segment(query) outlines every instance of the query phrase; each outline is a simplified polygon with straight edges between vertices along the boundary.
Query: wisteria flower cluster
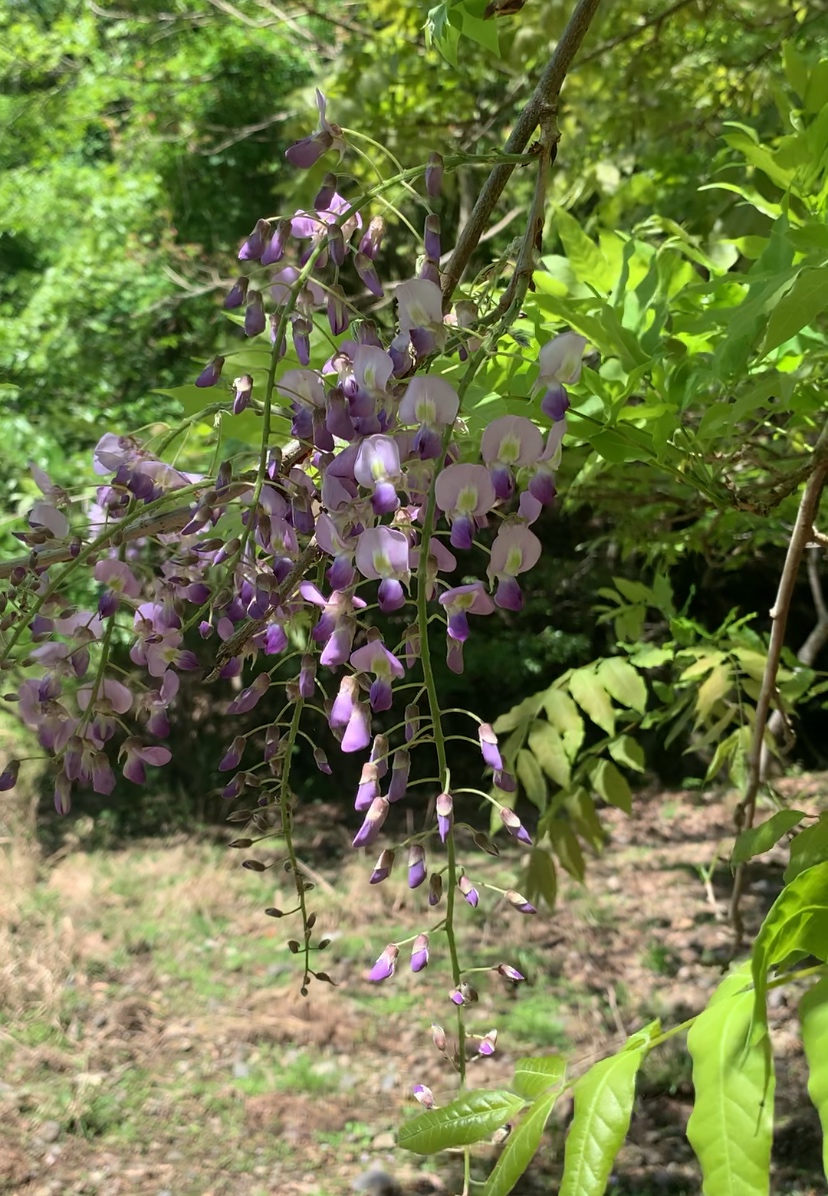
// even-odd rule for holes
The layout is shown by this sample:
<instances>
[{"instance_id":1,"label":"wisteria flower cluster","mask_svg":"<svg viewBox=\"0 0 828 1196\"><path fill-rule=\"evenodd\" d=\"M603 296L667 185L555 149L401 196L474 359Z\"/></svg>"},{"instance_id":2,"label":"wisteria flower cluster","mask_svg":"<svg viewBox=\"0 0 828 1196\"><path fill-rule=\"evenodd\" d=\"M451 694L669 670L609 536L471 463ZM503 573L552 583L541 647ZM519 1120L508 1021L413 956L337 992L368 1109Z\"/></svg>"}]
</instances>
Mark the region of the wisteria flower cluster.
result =
<instances>
[{"instance_id":1,"label":"wisteria flower cluster","mask_svg":"<svg viewBox=\"0 0 828 1196\"><path fill-rule=\"evenodd\" d=\"M131 783L144 784L147 769L169 762L170 714L183 674L200 668L199 640L212 645L213 676L236 683L227 719L247 714L269 693L275 672L295 659L284 710L263 732L236 733L218 761L225 798L274 811L296 885L305 941L288 945L304 958L304 983L329 976L311 967L313 917L292 840L291 762L304 712L323 716L343 753L366 754L353 804L363 817L352 847L379 852L367 882L380 885L397 866L406 869L408 887L423 891L423 919L444 902L447 915L410 939L410 968L426 969L434 937L446 939L452 972L448 1001L461 1011L478 997L458 959L454 934L455 898L477 907L482 887L457 853L469 828L458 826L432 665L432 622L441 623L447 666L460 674L465 644L480 619L522 610L525 578L542 553L533 525L553 499L568 402L566 386L577 382L585 341L573 333L559 334L540 350L535 401L522 413L494 417L476 448L461 421L464 391L492 337L467 298L445 315L439 283L440 225L434 212L427 213L419 275L394 286L395 326L387 336L359 311L386 290L377 269L384 224L341 196L334 173L326 175L312 208L284 219L259 219L238 253L247 270L226 294L225 309L243 311L244 334L269 337L273 363L264 387L249 374L223 381L224 356L209 361L194 381L220 395L217 406L230 420L249 408L262 417L261 455L249 473L227 460L211 478L180 472L139 440L107 431L94 449L93 468L102 481L79 529L76 505L34 464L31 470L41 493L20 536L30 555L11 572L0 612L6 662L20 645L30 671L18 691L18 713L56 764L55 806L65 814L78 786L109 794L117 766ZM412 754L418 749L436 755L437 780L423 827L407 835L392 808L407 802ZM306 169L328 150L346 151L346 133L328 120L321 95L319 129L286 152L291 164ZM516 788L490 725L470 714L496 794ZM73 577L85 569L99 587L95 608L72 608L65 597ZM388 943L369 972L376 983L393 977L404 943ZM507 832L523 845L532 842L516 813L489 795ZM467 1049L462 1020L453 1056L441 1027L434 1027L434 1043L463 1070ZM443 164L435 154L424 171L427 204L439 195ZM272 444L272 418L278 411L290 416L292 441L279 449ZM112 672L112 645L128 638L134 673ZM399 643L388 643L370 617L372 608L397 616L383 624L401 629ZM508 890L499 897L520 915L536 912L522 894ZM468 579L475 545L488 554L485 575ZM496 1030L472 1040L480 1057L495 1051ZM14 786L20 764L14 760L0 777L0 791ZM493 970L512 985L525 977L504 962ZM404 692L396 732L380 718L397 704ZM298 364L279 370L290 338ZM298 626L310 626L306 644L294 651ZM317 768L332 773L325 752L314 748ZM416 1098L431 1108L432 1094L418 1085ZM470 841L486 850L487 838L478 831Z\"/></svg>"}]
</instances>

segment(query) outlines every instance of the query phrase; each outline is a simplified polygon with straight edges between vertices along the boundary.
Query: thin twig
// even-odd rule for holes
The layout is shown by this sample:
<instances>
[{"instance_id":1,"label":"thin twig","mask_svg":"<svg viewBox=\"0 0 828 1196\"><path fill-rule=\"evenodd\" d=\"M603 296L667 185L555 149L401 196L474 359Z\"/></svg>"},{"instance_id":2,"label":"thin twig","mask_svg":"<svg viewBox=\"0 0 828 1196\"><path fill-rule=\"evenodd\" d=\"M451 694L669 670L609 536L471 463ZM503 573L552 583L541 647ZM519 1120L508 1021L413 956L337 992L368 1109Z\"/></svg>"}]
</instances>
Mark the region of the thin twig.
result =
<instances>
[{"instance_id":1,"label":"thin twig","mask_svg":"<svg viewBox=\"0 0 828 1196\"><path fill-rule=\"evenodd\" d=\"M737 830L750 829L754 821L757 797L761 779L762 748L770 708L776 688L776 682L792 597L801 560L812 533L828 469L828 423L819 436L810 460L810 473L803 492L781 575L776 600L770 612L772 626L767 659L756 708L754 729L747 763L748 769L745 794L737 809L735 818ZM730 906L730 919L735 938L733 955L739 950L744 936L744 927L739 907L745 881L745 864L740 864L736 871Z\"/></svg>"},{"instance_id":2,"label":"thin twig","mask_svg":"<svg viewBox=\"0 0 828 1196\"><path fill-rule=\"evenodd\" d=\"M579 0L577 5L530 99L520 114L504 149L505 153L516 154L524 151L543 113L556 108L559 94L567 73L597 10L601 0ZM502 163L492 170L481 190L468 221L463 228L448 266L443 276L443 307L448 308L454 291L489 221L491 214L515 167L513 163Z\"/></svg>"}]
</instances>

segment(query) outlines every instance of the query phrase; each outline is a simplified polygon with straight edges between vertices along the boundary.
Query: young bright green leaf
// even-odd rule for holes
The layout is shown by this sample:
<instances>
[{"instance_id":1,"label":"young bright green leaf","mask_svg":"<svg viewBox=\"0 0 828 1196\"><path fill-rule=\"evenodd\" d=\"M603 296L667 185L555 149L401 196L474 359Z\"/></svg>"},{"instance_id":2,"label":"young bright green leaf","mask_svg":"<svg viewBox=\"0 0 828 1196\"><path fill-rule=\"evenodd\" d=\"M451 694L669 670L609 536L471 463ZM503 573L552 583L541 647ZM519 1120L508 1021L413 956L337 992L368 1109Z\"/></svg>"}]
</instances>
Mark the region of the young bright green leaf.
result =
<instances>
[{"instance_id":1,"label":"young bright green leaf","mask_svg":"<svg viewBox=\"0 0 828 1196\"><path fill-rule=\"evenodd\" d=\"M726 663L716 664L697 691L695 719L697 725L707 720L713 711L716 703L728 693L732 684L730 668Z\"/></svg>"},{"instance_id":2,"label":"young bright green leaf","mask_svg":"<svg viewBox=\"0 0 828 1196\"><path fill-rule=\"evenodd\" d=\"M483 1189L483 1196L507 1196L524 1173L538 1149L544 1129L554 1106L558 1094L553 1092L538 1099L523 1116L519 1124L509 1137L498 1160Z\"/></svg>"},{"instance_id":3,"label":"young bright green leaf","mask_svg":"<svg viewBox=\"0 0 828 1196\"><path fill-rule=\"evenodd\" d=\"M767 851L779 841L785 833L792 829L806 816L805 812L796 810L781 810L761 824L743 832L738 837L731 858L731 865L735 866Z\"/></svg>"},{"instance_id":4,"label":"young bright green leaf","mask_svg":"<svg viewBox=\"0 0 828 1196\"><path fill-rule=\"evenodd\" d=\"M606 690L615 701L640 713L645 713L647 702L647 692L645 683L642 677L629 661L621 657L609 657L602 660L598 668L598 674Z\"/></svg>"},{"instance_id":5,"label":"young bright green leaf","mask_svg":"<svg viewBox=\"0 0 828 1196\"><path fill-rule=\"evenodd\" d=\"M574 1085L574 1117L566 1140L563 1178L558 1196L603 1196L616 1155L622 1144L629 1128L635 1092L635 1078L645 1052L643 1046L636 1049L628 1048L594 1065Z\"/></svg>"},{"instance_id":6,"label":"young bright green leaf","mask_svg":"<svg viewBox=\"0 0 828 1196\"><path fill-rule=\"evenodd\" d=\"M612 272L601 250L584 232L580 222L562 208L558 208L555 213L554 226L563 244L567 259L580 282L591 284L599 291L605 292L611 281Z\"/></svg>"},{"instance_id":7,"label":"young bright green leaf","mask_svg":"<svg viewBox=\"0 0 828 1196\"><path fill-rule=\"evenodd\" d=\"M521 889L531 903L537 905L538 899L542 897L550 911L555 907L557 889L557 875L554 860L548 851L540 847L533 847L530 852L528 864Z\"/></svg>"},{"instance_id":8,"label":"young bright green leaf","mask_svg":"<svg viewBox=\"0 0 828 1196\"><path fill-rule=\"evenodd\" d=\"M531 750L521 749L517 753L516 766L517 777L529 800L543 813L547 804L547 785L542 771L535 754Z\"/></svg>"},{"instance_id":9,"label":"young bright green leaf","mask_svg":"<svg viewBox=\"0 0 828 1196\"><path fill-rule=\"evenodd\" d=\"M766 1033L766 1012L765 1003L768 969L794 952L805 951L823 961L828 960L828 861L814 865L795 877L783 890L769 911L753 945L752 970L755 991L754 999L755 1041Z\"/></svg>"},{"instance_id":10,"label":"young bright green leaf","mask_svg":"<svg viewBox=\"0 0 828 1196\"><path fill-rule=\"evenodd\" d=\"M828 818L824 814L816 823L799 832L791 842L789 863L783 877L787 885L801 873L819 863L828 860Z\"/></svg>"},{"instance_id":11,"label":"young bright green leaf","mask_svg":"<svg viewBox=\"0 0 828 1196\"><path fill-rule=\"evenodd\" d=\"M591 783L596 792L611 805L621 809L629 815L632 811L632 797L630 787L626 779L611 761L600 759L591 764L588 771Z\"/></svg>"},{"instance_id":12,"label":"young bright green leaf","mask_svg":"<svg viewBox=\"0 0 828 1196\"><path fill-rule=\"evenodd\" d=\"M573 670L570 676L569 687L571 695L588 716L609 735L615 735L615 714L602 682L593 668L583 667Z\"/></svg>"},{"instance_id":13,"label":"young bright green leaf","mask_svg":"<svg viewBox=\"0 0 828 1196\"><path fill-rule=\"evenodd\" d=\"M809 1069L808 1090L811 1099L819 1114L823 1136L823 1168L828 1179L828 979L822 979L807 992L799 1003L799 1014L803 1045Z\"/></svg>"},{"instance_id":14,"label":"young bright green leaf","mask_svg":"<svg viewBox=\"0 0 828 1196\"><path fill-rule=\"evenodd\" d=\"M608 750L613 759L619 764L632 770L643 772L645 768L645 759L642 747L632 736L625 734L612 741L608 746Z\"/></svg>"},{"instance_id":15,"label":"young bright green leaf","mask_svg":"<svg viewBox=\"0 0 828 1196\"><path fill-rule=\"evenodd\" d=\"M462 16L462 31L463 35L481 45L500 58L499 40L496 20L482 20L482 13L486 5L486 0L471 0L471 2L460 4L459 9Z\"/></svg>"},{"instance_id":16,"label":"young bright green leaf","mask_svg":"<svg viewBox=\"0 0 828 1196\"><path fill-rule=\"evenodd\" d=\"M571 696L563 689L552 687L543 695L543 705L550 723L561 733L564 750L569 762L574 761L583 742L585 731L584 720Z\"/></svg>"},{"instance_id":17,"label":"young bright green leaf","mask_svg":"<svg viewBox=\"0 0 828 1196\"><path fill-rule=\"evenodd\" d=\"M542 769L555 783L564 788L570 783L570 764L561 737L556 729L544 720L537 720L528 736L528 746Z\"/></svg>"},{"instance_id":18,"label":"young bright green leaf","mask_svg":"<svg viewBox=\"0 0 828 1196\"><path fill-rule=\"evenodd\" d=\"M432 1154L448 1148L472 1144L487 1138L517 1114L525 1103L520 1097L503 1090L476 1090L466 1094L444 1108L430 1110L413 1118L401 1127L398 1137L399 1146L419 1154Z\"/></svg>"},{"instance_id":19,"label":"young bright green leaf","mask_svg":"<svg viewBox=\"0 0 828 1196\"><path fill-rule=\"evenodd\" d=\"M527 1057L519 1059L516 1064L512 1085L516 1093L527 1100L535 1100L553 1086L560 1086L566 1074L566 1060L561 1056Z\"/></svg>"},{"instance_id":20,"label":"young bright green leaf","mask_svg":"<svg viewBox=\"0 0 828 1196\"><path fill-rule=\"evenodd\" d=\"M694 1106L686 1133L702 1167L704 1196L767 1196L773 1120L774 1074L768 1039L748 1047L754 994L744 990L747 974L742 968L725 979L688 1033L688 1049L693 1061Z\"/></svg>"},{"instance_id":21,"label":"young bright green leaf","mask_svg":"<svg viewBox=\"0 0 828 1196\"><path fill-rule=\"evenodd\" d=\"M828 308L828 266L815 269L806 269L800 273L789 292L779 300L770 316L762 348L763 353L768 353L794 336Z\"/></svg>"},{"instance_id":22,"label":"young bright green leaf","mask_svg":"<svg viewBox=\"0 0 828 1196\"><path fill-rule=\"evenodd\" d=\"M498 735L514 730L523 724L527 727L540 711L545 695L541 693L529 697L520 702L498 718L493 725L493 729Z\"/></svg>"}]
</instances>

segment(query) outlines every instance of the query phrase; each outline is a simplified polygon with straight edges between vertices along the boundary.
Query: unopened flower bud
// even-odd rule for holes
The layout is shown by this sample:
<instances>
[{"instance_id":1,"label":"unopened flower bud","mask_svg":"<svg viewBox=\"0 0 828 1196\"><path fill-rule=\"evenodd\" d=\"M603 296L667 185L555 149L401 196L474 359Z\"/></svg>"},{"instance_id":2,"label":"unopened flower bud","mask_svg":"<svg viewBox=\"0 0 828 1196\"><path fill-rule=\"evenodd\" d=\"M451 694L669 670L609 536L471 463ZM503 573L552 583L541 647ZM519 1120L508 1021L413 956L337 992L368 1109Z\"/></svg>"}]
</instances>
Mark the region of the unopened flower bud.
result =
<instances>
[{"instance_id":1,"label":"unopened flower bud","mask_svg":"<svg viewBox=\"0 0 828 1196\"><path fill-rule=\"evenodd\" d=\"M366 811L379 795L378 766L368 761L362 767L360 780L355 801L355 809L360 812Z\"/></svg>"},{"instance_id":2,"label":"unopened flower bud","mask_svg":"<svg viewBox=\"0 0 828 1196\"><path fill-rule=\"evenodd\" d=\"M531 845L532 841L530 836L516 814L511 810L505 807L501 807L500 812L500 816L506 828L518 841L527 845Z\"/></svg>"},{"instance_id":3,"label":"unopened flower bud","mask_svg":"<svg viewBox=\"0 0 828 1196\"><path fill-rule=\"evenodd\" d=\"M319 747L314 747L314 761L318 770L327 775L332 775L332 768L328 761L327 756L323 749Z\"/></svg>"},{"instance_id":4,"label":"unopened flower bud","mask_svg":"<svg viewBox=\"0 0 828 1196\"><path fill-rule=\"evenodd\" d=\"M390 874L395 858L395 854L393 850L384 849L381 853L369 880L369 884L378 884L385 880Z\"/></svg>"},{"instance_id":5,"label":"unopened flower bud","mask_svg":"<svg viewBox=\"0 0 828 1196\"><path fill-rule=\"evenodd\" d=\"M234 739L222 758L218 766L219 771L231 771L239 766L246 744L246 738L240 735L234 738Z\"/></svg>"},{"instance_id":6,"label":"unopened flower bud","mask_svg":"<svg viewBox=\"0 0 828 1196\"><path fill-rule=\"evenodd\" d=\"M451 795L444 792L439 795L436 800L436 809L438 828L441 840L445 842L451 829L453 822L453 801Z\"/></svg>"},{"instance_id":7,"label":"unopened flower bud","mask_svg":"<svg viewBox=\"0 0 828 1196\"><path fill-rule=\"evenodd\" d=\"M387 736L383 734L378 734L374 736L369 761L376 766L377 777L381 779L387 774L388 768L388 763L389 741Z\"/></svg>"},{"instance_id":8,"label":"unopened flower bud","mask_svg":"<svg viewBox=\"0 0 828 1196\"><path fill-rule=\"evenodd\" d=\"M0 775L0 792L5 792L14 788L17 782L20 764L18 760L10 760Z\"/></svg>"},{"instance_id":9,"label":"unopened flower bud","mask_svg":"<svg viewBox=\"0 0 828 1196\"><path fill-rule=\"evenodd\" d=\"M368 846L375 841L386 819L390 807L388 801L382 797L377 797L371 804L361 827L354 838L352 846L356 848Z\"/></svg>"},{"instance_id":10,"label":"unopened flower bud","mask_svg":"<svg viewBox=\"0 0 828 1196\"><path fill-rule=\"evenodd\" d=\"M248 407L250 402L253 384L253 378L248 373L239 377L234 380L234 387L233 414L238 415Z\"/></svg>"},{"instance_id":11,"label":"unopened flower bud","mask_svg":"<svg viewBox=\"0 0 828 1196\"><path fill-rule=\"evenodd\" d=\"M432 198L439 197L441 190L443 175L443 156L436 152L432 152L429 156L425 172L425 185L427 194Z\"/></svg>"},{"instance_id":12,"label":"unopened flower bud","mask_svg":"<svg viewBox=\"0 0 828 1196\"><path fill-rule=\"evenodd\" d=\"M520 912L526 914L537 914L536 908L530 903L519 893L513 890L509 890L504 893L504 896L509 903Z\"/></svg>"},{"instance_id":13,"label":"unopened flower bud","mask_svg":"<svg viewBox=\"0 0 828 1196\"><path fill-rule=\"evenodd\" d=\"M507 964L498 964L495 970L503 977L515 983L517 983L525 980L525 976L515 968Z\"/></svg>"},{"instance_id":14,"label":"unopened flower bud","mask_svg":"<svg viewBox=\"0 0 828 1196\"><path fill-rule=\"evenodd\" d=\"M302 698L308 699L314 696L315 690L316 664L317 665L316 659L313 655L307 654L302 656L300 673L298 683L299 693Z\"/></svg>"},{"instance_id":15,"label":"unopened flower bud","mask_svg":"<svg viewBox=\"0 0 828 1196\"><path fill-rule=\"evenodd\" d=\"M497 737L490 724L485 723L478 725L478 736L484 761L486 765L496 771L502 771L504 766L498 746Z\"/></svg>"},{"instance_id":16,"label":"unopened flower bud","mask_svg":"<svg viewBox=\"0 0 828 1196\"><path fill-rule=\"evenodd\" d=\"M419 728L420 715L419 714L419 707L415 704L408 704L405 708L405 738L406 742L410 742L415 736Z\"/></svg>"},{"instance_id":17,"label":"unopened flower bud","mask_svg":"<svg viewBox=\"0 0 828 1196\"><path fill-rule=\"evenodd\" d=\"M412 844L409 849L408 864L408 886L413 889L418 887L424 882L426 874L425 851L421 844Z\"/></svg>"},{"instance_id":18,"label":"unopened flower bud","mask_svg":"<svg viewBox=\"0 0 828 1196\"><path fill-rule=\"evenodd\" d=\"M327 172L324 177L320 188L313 202L313 206L316 211L327 211L330 207L331 203L336 192L338 180L336 174L332 172Z\"/></svg>"},{"instance_id":19,"label":"unopened flower bud","mask_svg":"<svg viewBox=\"0 0 828 1196\"><path fill-rule=\"evenodd\" d=\"M421 1084L413 1085L412 1093L417 1101L421 1104L428 1110L433 1109L435 1104L432 1090L428 1087Z\"/></svg>"},{"instance_id":20,"label":"unopened flower bud","mask_svg":"<svg viewBox=\"0 0 828 1196\"><path fill-rule=\"evenodd\" d=\"M399 948L394 944L389 944L383 951L375 963L369 974L369 979L373 982L380 982L389 978L393 975L399 953Z\"/></svg>"},{"instance_id":21,"label":"unopened flower bud","mask_svg":"<svg viewBox=\"0 0 828 1196\"><path fill-rule=\"evenodd\" d=\"M394 752L391 778L387 795L389 801L393 803L402 799L405 795L407 789L410 767L410 755L406 749L398 749Z\"/></svg>"},{"instance_id":22,"label":"unopened flower bud","mask_svg":"<svg viewBox=\"0 0 828 1196\"><path fill-rule=\"evenodd\" d=\"M481 1039L478 1051L481 1056L490 1056L495 1053L497 1037L498 1033L496 1029L492 1029Z\"/></svg>"},{"instance_id":23,"label":"unopened flower bud","mask_svg":"<svg viewBox=\"0 0 828 1196\"><path fill-rule=\"evenodd\" d=\"M239 307L243 305L246 299L249 284L249 280L245 275L238 279L225 298L223 305L226 310L231 310Z\"/></svg>"},{"instance_id":24,"label":"unopened flower bud","mask_svg":"<svg viewBox=\"0 0 828 1196\"><path fill-rule=\"evenodd\" d=\"M220 379L223 366L225 361L224 357L219 355L213 358L201 372L195 381L195 385L202 388L209 387L216 385Z\"/></svg>"},{"instance_id":25,"label":"unopened flower bud","mask_svg":"<svg viewBox=\"0 0 828 1196\"><path fill-rule=\"evenodd\" d=\"M431 907L438 905L441 899L443 887L441 874L437 873L432 873L429 879L428 903Z\"/></svg>"},{"instance_id":26,"label":"unopened flower bud","mask_svg":"<svg viewBox=\"0 0 828 1196\"><path fill-rule=\"evenodd\" d=\"M479 895L477 890L466 876L464 875L458 879L458 886L465 899L472 907L477 908L479 901Z\"/></svg>"},{"instance_id":27,"label":"unopened flower bud","mask_svg":"<svg viewBox=\"0 0 828 1196\"><path fill-rule=\"evenodd\" d=\"M432 213L426 216L424 234L424 244L426 257L435 261L439 261L441 255L440 226L440 222L439 218L436 214Z\"/></svg>"},{"instance_id":28,"label":"unopened flower bud","mask_svg":"<svg viewBox=\"0 0 828 1196\"><path fill-rule=\"evenodd\" d=\"M436 1024L431 1025L432 1040L438 1051L445 1053L447 1046L447 1040L446 1035L442 1027Z\"/></svg>"},{"instance_id":29,"label":"unopened flower bud","mask_svg":"<svg viewBox=\"0 0 828 1196\"><path fill-rule=\"evenodd\" d=\"M415 972L419 972L427 967L429 958L428 941L428 936L425 934L419 934L415 939L412 947L411 960L411 969Z\"/></svg>"}]
</instances>

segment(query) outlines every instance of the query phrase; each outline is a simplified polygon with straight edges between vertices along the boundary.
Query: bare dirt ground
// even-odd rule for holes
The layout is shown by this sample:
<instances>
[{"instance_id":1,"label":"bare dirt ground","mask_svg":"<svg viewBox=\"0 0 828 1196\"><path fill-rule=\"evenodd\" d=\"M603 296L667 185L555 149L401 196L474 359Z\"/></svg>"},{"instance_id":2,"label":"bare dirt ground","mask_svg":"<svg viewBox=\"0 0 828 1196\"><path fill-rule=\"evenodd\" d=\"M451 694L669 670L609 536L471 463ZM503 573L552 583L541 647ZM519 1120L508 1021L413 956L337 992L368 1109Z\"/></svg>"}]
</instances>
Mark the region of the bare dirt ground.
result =
<instances>
[{"instance_id":1,"label":"bare dirt ground","mask_svg":"<svg viewBox=\"0 0 828 1196\"><path fill-rule=\"evenodd\" d=\"M399 877L369 889L365 860L330 863L344 836L334 810L327 810L304 855L318 874L314 900L321 932L333 938L323 963L339 986L314 985L307 1000L300 997L298 967L283 945L296 929L262 915L266 905L287 906L288 890L276 871L258 876L240 869L237 855L199 840L138 844L125 851L68 850L44 862L17 841L0 846L0 1186L0 1193L40 1196L93 1193L103 1196L337 1196L374 1164L393 1174L406 1193L459 1192L456 1159L423 1160L396 1149L393 1129L415 1110L410 1085L429 1083L441 1104L451 1098L453 1080L431 1043L430 1022L453 1023L442 968L413 976L404 966L383 986L369 985L366 972L386 941L421 930L422 902ZM514 962L530 982L512 990L494 974L485 978L470 1020L473 1034L499 1029L498 1053L472 1067L471 1082L494 1087L508 1080L515 1060L524 1054L566 1053L576 1074L655 1016L672 1026L700 1011L720 978L732 942L724 916L731 878L726 859L732 840L732 816L726 800L684 792L639 794L632 820L612 809L602 815L612 837L604 856L589 863L586 887L563 879L556 912L526 919L486 897L469 913L460 948L468 965ZM632 1129L618 1160L609 1190L629 1196L697 1194L701 1179L683 1131L693 1103L689 1061L679 1038L650 1056L641 1075ZM773 1191L788 1196L824 1193L818 1120L807 1098L796 1020L796 992L773 991L772 1027L778 1074ZM534 1164L515 1190L528 1196L557 1189L570 1104L562 1099ZM780 888L785 854L781 846L753 865L744 911L754 929ZM825 806L828 778L809 776L785 783L790 804L812 810ZM518 857L482 864L491 883L510 884ZM486 1146L477 1151L474 1176L482 1180L496 1153Z\"/></svg>"}]
</instances>

